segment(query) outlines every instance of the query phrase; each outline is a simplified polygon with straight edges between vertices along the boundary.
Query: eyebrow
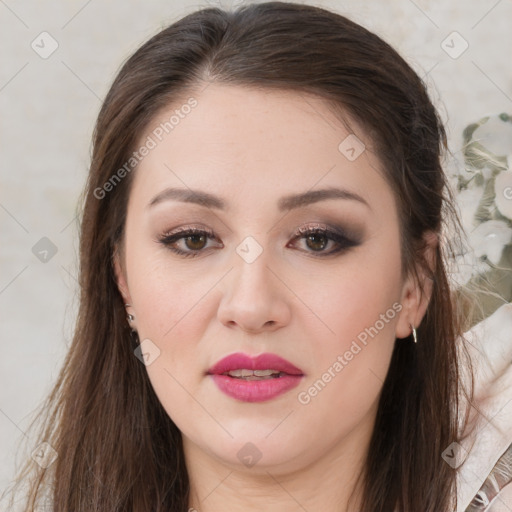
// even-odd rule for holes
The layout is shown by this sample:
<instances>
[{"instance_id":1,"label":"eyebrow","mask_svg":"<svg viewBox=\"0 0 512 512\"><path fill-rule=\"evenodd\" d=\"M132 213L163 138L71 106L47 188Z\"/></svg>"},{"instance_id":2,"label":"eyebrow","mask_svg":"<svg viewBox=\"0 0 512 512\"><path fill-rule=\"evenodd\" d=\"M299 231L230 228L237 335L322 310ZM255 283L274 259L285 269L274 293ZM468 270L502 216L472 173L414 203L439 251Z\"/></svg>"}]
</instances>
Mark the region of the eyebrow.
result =
<instances>
[{"instance_id":1,"label":"eyebrow","mask_svg":"<svg viewBox=\"0 0 512 512\"><path fill-rule=\"evenodd\" d=\"M344 189L332 187L284 196L278 200L278 209L282 212L298 208L321 201L332 199L340 199L357 201L365 205L371 210L371 208L367 201L357 193ZM149 208L168 200L173 200L183 202L197 204L209 208L221 210L227 210L227 202L220 197L204 191L180 188L167 188L154 197L147 206Z\"/></svg>"}]
</instances>

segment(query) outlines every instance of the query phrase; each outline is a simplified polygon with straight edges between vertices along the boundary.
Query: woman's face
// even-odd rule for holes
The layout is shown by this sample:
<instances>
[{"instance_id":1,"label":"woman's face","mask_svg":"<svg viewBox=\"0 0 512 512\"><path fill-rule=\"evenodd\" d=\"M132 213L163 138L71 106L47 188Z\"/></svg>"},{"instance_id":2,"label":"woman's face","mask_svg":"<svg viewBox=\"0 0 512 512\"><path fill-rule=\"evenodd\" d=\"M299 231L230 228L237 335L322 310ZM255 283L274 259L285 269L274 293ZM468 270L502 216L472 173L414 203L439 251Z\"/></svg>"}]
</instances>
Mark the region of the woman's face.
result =
<instances>
[{"instance_id":1,"label":"woman's face","mask_svg":"<svg viewBox=\"0 0 512 512\"><path fill-rule=\"evenodd\" d=\"M362 450L373 427L378 398L387 372L395 339L410 335L410 322L418 325L421 315L411 282L401 280L399 230L395 200L363 133L350 134L320 100L294 93L212 84L194 97L193 108L173 105L154 120L139 142L149 147L135 172L129 200L122 257L115 262L118 282L139 335L148 375L161 404L182 433L185 450L230 465L291 471L305 467L321 457ZM218 362L233 354L243 354L217 366ZM288 366L276 360L273 355L288 361ZM253 358L267 353L255 364Z\"/></svg>"}]
</instances>

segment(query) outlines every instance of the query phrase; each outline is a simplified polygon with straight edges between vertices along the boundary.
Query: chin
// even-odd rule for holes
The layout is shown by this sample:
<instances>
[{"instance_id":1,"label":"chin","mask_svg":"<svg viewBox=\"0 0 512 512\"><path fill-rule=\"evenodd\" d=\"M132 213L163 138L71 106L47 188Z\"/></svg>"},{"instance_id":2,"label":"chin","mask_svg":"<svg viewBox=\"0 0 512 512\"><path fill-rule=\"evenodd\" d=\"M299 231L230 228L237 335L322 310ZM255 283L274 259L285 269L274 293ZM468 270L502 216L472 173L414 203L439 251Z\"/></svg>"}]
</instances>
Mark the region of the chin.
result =
<instances>
[{"instance_id":1,"label":"chin","mask_svg":"<svg viewBox=\"0 0 512 512\"><path fill-rule=\"evenodd\" d=\"M206 433L198 439L198 445L203 451L208 452L221 462L235 470L250 470L254 473L277 470L287 471L293 469L291 464L295 465L299 456L304 453L304 444L311 439L306 434L301 441L288 430L283 428L280 432L265 428L256 428L246 423L246 428L239 424L237 429L231 428L229 424L224 424L234 438L222 435L221 439L208 437ZM274 422L273 429L279 423Z\"/></svg>"}]
</instances>

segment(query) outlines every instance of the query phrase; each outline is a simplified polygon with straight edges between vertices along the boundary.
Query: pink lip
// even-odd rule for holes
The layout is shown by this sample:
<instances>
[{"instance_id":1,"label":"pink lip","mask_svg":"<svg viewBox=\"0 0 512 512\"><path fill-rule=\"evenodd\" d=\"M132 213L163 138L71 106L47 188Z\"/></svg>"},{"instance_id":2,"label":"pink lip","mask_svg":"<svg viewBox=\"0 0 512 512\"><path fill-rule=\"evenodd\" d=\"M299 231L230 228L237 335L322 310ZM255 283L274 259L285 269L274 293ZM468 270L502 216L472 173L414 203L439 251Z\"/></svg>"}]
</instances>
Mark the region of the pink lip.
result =
<instances>
[{"instance_id":1,"label":"pink lip","mask_svg":"<svg viewBox=\"0 0 512 512\"><path fill-rule=\"evenodd\" d=\"M208 374L221 374L233 370L241 369L260 370L273 369L291 375L303 375L303 372L288 361L274 354L268 353L261 354L254 358L243 353L234 353L218 361L213 367L208 370Z\"/></svg>"},{"instance_id":2,"label":"pink lip","mask_svg":"<svg viewBox=\"0 0 512 512\"><path fill-rule=\"evenodd\" d=\"M238 400L248 402L260 402L269 400L297 386L304 375L301 370L288 361L274 354L264 353L254 358L242 353L234 353L220 360L207 372L212 378L219 389L229 396ZM239 369L262 370L272 369L287 374L280 377L261 380L248 381L221 374L229 371Z\"/></svg>"}]
</instances>

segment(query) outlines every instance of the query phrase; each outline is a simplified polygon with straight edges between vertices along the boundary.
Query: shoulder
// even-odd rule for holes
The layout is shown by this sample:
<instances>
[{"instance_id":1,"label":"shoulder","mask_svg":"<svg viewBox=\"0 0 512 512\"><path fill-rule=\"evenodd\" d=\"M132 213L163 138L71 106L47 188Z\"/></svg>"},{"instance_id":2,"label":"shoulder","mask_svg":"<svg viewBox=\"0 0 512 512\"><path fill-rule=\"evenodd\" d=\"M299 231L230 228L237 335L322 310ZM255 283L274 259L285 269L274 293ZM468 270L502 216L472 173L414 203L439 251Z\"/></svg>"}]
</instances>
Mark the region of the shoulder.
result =
<instances>
[{"instance_id":1,"label":"shoulder","mask_svg":"<svg viewBox=\"0 0 512 512\"><path fill-rule=\"evenodd\" d=\"M475 386L473 400L470 404L470 421L464 439L458 447L460 465L458 469L458 505L457 512L473 512L482 511L497 512L512 510L511 506L505 500L512 504L512 484L507 486L512 481L512 304L504 304L496 312L464 334L473 365ZM488 506L492 499L492 509ZM501 506L509 508L493 508Z\"/></svg>"}]
</instances>

